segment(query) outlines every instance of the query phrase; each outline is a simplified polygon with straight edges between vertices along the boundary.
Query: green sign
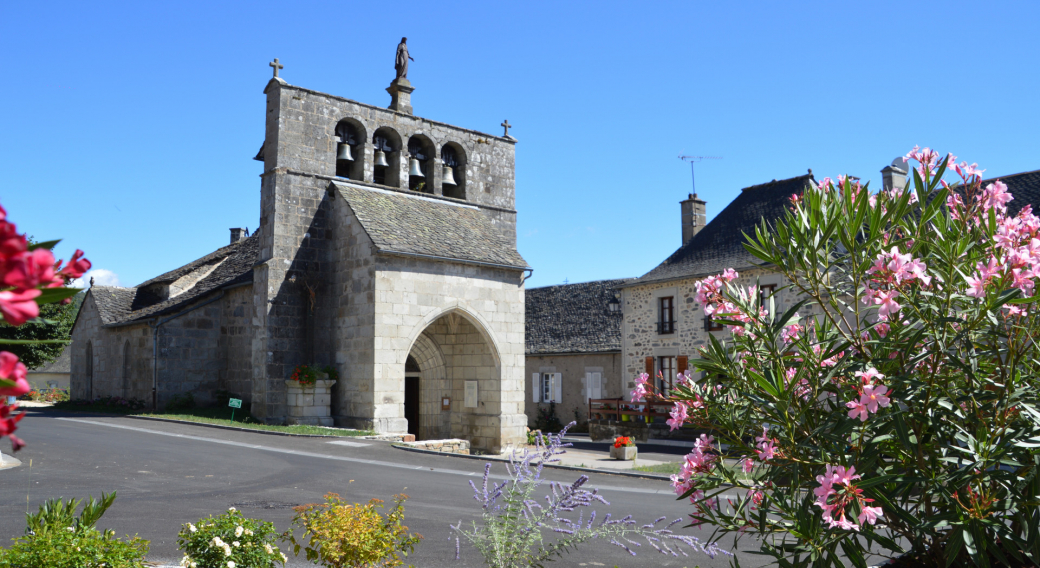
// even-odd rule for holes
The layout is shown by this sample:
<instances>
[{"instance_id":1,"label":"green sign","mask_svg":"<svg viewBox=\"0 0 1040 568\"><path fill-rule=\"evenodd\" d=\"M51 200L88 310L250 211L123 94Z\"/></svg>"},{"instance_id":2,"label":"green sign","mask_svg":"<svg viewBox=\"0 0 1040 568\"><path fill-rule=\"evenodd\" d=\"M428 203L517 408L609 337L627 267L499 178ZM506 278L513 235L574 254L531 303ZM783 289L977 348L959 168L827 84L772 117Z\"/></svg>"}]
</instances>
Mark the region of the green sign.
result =
<instances>
[{"instance_id":1,"label":"green sign","mask_svg":"<svg viewBox=\"0 0 1040 568\"><path fill-rule=\"evenodd\" d=\"M242 406L242 400L240 399L230 398L229 401L228 406L232 408L241 408Z\"/></svg>"}]
</instances>

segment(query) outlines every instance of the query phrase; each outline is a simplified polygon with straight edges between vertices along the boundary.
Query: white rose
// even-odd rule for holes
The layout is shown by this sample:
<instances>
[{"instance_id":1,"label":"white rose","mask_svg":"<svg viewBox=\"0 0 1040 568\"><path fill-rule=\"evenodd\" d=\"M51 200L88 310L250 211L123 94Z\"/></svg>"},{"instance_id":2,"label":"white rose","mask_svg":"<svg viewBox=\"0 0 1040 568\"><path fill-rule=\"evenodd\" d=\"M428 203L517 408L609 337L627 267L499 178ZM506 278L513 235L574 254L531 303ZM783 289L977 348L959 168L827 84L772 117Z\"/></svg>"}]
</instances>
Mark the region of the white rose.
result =
<instances>
[{"instance_id":1,"label":"white rose","mask_svg":"<svg viewBox=\"0 0 1040 568\"><path fill-rule=\"evenodd\" d=\"M236 510L236 508L235 507L231 507L227 510L230 512L235 512Z\"/></svg>"},{"instance_id":2,"label":"white rose","mask_svg":"<svg viewBox=\"0 0 1040 568\"><path fill-rule=\"evenodd\" d=\"M191 562L190 561L190 557L186 555L182 558L182 559L180 563L181 566L186 568L190 566Z\"/></svg>"},{"instance_id":3,"label":"white rose","mask_svg":"<svg viewBox=\"0 0 1040 568\"><path fill-rule=\"evenodd\" d=\"M267 554L273 554L274 550L273 549L269 543L264 543L264 547Z\"/></svg>"},{"instance_id":4,"label":"white rose","mask_svg":"<svg viewBox=\"0 0 1040 568\"><path fill-rule=\"evenodd\" d=\"M252 530L248 529L244 529L246 530L244 531L247 536L251 536L254 534Z\"/></svg>"},{"instance_id":5,"label":"white rose","mask_svg":"<svg viewBox=\"0 0 1040 568\"><path fill-rule=\"evenodd\" d=\"M65 529L71 532L74 532L74 527L70 526Z\"/></svg>"},{"instance_id":6,"label":"white rose","mask_svg":"<svg viewBox=\"0 0 1040 568\"><path fill-rule=\"evenodd\" d=\"M241 546L240 545L240 542L238 541L233 541L232 546L237 547Z\"/></svg>"},{"instance_id":7,"label":"white rose","mask_svg":"<svg viewBox=\"0 0 1040 568\"><path fill-rule=\"evenodd\" d=\"M196 526L190 523L189 522L188 527L190 532L193 533L197 532L197 530Z\"/></svg>"},{"instance_id":8,"label":"white rose","mask_svg":"<svg viewBox=\"0 0 1040 568\"><path fill-rule=\"evenodd\" d=\"M235 532L235 536L237 537L241 537L244 531L244 527L240 525L236 527Z\"/></svg>"},{"instance_id":9,"label":"white rose","mask_svg":"<svg viewBox=\"0 0 1040 568\"><path fill-rule=\"evenodd\" d=\"M227 566L227 568L234 568L236 567L236 563L232 561L228 561Z\"/></svg>"},{"instance_id":10,"label":"white rose","mask_svg":"<svg viewBox=\"0 0 1040 568\"><path fill-rule=\"evenodd\" d=\"M225 544L224 547L225 556L231 556L232 552L231 547Z\"/></svg>"},{"instance_id":11,"label":"white rose","mask_svg":"<svg viewBox=\"0 0 1040 568\"><path fill-rule=\"evenodd\" d=\"M280 552L279 555L280 553L283 563L284 563L288 561L288 557L283 553Z\"/></svg>"}]
</instances>

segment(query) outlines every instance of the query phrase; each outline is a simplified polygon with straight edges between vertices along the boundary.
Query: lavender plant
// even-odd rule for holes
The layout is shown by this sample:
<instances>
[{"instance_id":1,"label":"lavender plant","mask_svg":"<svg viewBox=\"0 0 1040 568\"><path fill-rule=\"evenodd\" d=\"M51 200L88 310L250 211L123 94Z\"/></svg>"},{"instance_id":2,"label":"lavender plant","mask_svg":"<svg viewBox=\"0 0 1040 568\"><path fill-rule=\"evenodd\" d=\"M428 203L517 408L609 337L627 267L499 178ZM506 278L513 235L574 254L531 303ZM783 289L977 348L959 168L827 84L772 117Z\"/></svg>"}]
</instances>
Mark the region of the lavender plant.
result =
<instances>
[{"instance_id":1,"label":"lavender plant","mask_svg":"<svg viewBox=\"0 0 1040 568\"><path fill-rule=\"evenodd\" d=\"M462 521L452 527L453 533L449 538L455 539L457 560L463 539L478 550L489 567L498 568L542 567L547 562L591 540L602 540L619 547L635 557L634 549L645 543L662 554L688 556L686 548L704 553L713 558L719 554L730 554L713 543L705 544L695 537L674 533L672 527L684 519L677 519L661 527L664 516L648 524L640 525L630 515L614 520L608 512L597 523L597 511L591 511L586 520L584 511L579 511L576 520L572 513L596 504L610 505L596 490L584 489L589 477L583 475L570 485L549 481L549 491L541 504L536 496L545 481L541 478L544 465L560 461L559 457L571 444L562 442L566 432L576 423L570 422L558 435L538 433L535 450L526 448L520 453L514 451L507 466L509 477L500 483L489 482L491 463L486 464L481 486L470 483L483 510L480 524L474 522L471 528L463 528Z\"/></svg>"}]
</instances>

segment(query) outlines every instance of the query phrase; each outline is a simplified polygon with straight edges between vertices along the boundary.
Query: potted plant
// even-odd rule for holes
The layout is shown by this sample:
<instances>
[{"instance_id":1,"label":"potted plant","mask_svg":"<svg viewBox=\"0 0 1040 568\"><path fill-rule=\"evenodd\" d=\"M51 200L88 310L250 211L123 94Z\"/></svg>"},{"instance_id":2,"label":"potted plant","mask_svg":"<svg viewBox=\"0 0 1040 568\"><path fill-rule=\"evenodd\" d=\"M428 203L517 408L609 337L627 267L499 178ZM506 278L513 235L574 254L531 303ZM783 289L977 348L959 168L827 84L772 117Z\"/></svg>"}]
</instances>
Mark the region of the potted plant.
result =
<instances>
[{"instance_id":1,"label":"potted plant","mask_svg":"<svg viewBox=\"0 0 1040 568\"><path fill-rule=\"evenodd\" d=\"M330 370L335 373L334 369L328 368L321 370L305 365L299 365L294 370L290 379L285 381L287 388L288 424L298 424L332 426L333 422L331 415L331 388L337 381L330 378Z\"/></svg>"},{"instance_id":2,"label":"potted plant","mask_svg":"<svg viewBox=\"0 0 1040 568\"><path fill-rule=\"evenodd\" d=\"M610 449L610 455L613 459L622 460L635 460L637 455L637 448L633 440L627 436L618 436L615 440Z\"/></svg>"}]
</instances>

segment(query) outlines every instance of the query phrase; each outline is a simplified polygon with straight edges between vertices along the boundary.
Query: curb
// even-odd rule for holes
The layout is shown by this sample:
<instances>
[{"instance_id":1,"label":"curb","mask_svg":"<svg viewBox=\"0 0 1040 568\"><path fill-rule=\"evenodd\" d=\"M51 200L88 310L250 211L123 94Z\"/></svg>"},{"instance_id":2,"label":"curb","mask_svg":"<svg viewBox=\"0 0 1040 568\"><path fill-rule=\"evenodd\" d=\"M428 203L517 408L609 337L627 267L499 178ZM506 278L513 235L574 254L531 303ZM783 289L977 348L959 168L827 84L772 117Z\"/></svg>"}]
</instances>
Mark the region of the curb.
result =
<instances>
[{"instance_id":1,"label":"curb","mask_svg":"<svg viewBox=\"0 0 1040 568\"><path fill-rule=\"evenodd\" d=\"M633 472L622 470L617 470L601 469L553 464L545 464L544 467L548 468L618 476L663 481L669 481L671 477L640 472ZM477 455L455 454L430 450L409 447L396 444L391 444L392 447L401 450L439 456L461 458L474 460L508 462L508 459Z\"/></svg>"},{"instance_id":2,"label":"curb","mask_svg":"<svg viewBox=\"0 0 1040 568\"><path fill-rule=\"evenodd\" d=\"M5 454L0 454L0 459L2 459L2 462L0 462L0 470L12 469L21 466L22 462L16 458L12 456Z\"/></svg>"},{"instance_id":3,"label":"curb","mask_svg":"<svg viewBox=\"0 0 1040 568\"><path fill-rule=\"evenodd\" d=\"M367 437L359 436L344 436L328 435L306 434L299 434L271 431L260 430L230 426L163 418L132 415L125 415L126 418L191 425L228 430L261 434L289 437L312 438L347 438L368 439Z\"/></svg>"}]
</instances>

